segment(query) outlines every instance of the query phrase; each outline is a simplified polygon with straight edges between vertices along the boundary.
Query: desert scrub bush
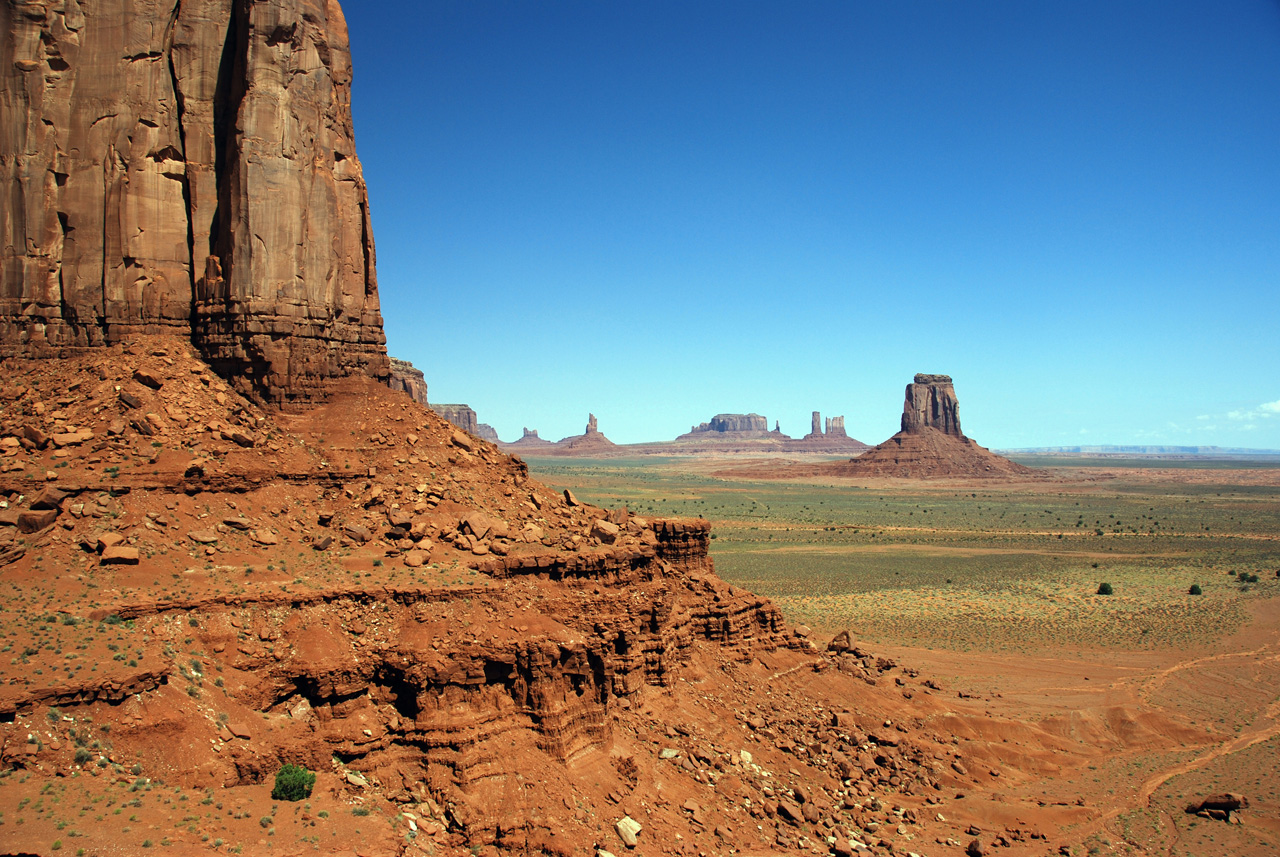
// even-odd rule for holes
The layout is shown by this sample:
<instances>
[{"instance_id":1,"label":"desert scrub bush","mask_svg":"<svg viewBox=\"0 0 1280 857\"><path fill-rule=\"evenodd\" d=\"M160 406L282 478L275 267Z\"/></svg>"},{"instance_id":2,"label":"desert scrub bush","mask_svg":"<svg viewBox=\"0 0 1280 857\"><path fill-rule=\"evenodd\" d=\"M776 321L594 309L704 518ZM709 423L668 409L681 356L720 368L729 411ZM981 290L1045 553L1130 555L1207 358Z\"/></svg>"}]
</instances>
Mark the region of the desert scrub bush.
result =
<instances>
[{"instance_id":1,"label":"desert scrub bush","mask_svg":"<svg viewBox=\"0 0 1280 857\"><path fill-rule=\"evenodd\" d=\"M1192 584L1188 590L1188 594L1193 595L1202 595L1202 588L1197 584Z\"/></svg>"},{"instance_id":2,"label":"desert scrub bush","mask_svg":"<svg viewBox=\"0 0 1280 857\"><path fill-rule=\"evenodd\" d=\"M274 800L298 801L310 797L316 778L315 774L303 767L287 764L277 773L271 797Z\"/></svg>"},{"instance_id":3,"label":"desert scrub bush","mask_svg":"<svg viewBox=\"0 0 1280 857\"><path fill-rule=\"evenodd\" d=\"M1108 596L1113 594L1113 586L1108 582L1104 582L1099 585L1096 594L1101 595Z\"/></svg>"}]
</instances>

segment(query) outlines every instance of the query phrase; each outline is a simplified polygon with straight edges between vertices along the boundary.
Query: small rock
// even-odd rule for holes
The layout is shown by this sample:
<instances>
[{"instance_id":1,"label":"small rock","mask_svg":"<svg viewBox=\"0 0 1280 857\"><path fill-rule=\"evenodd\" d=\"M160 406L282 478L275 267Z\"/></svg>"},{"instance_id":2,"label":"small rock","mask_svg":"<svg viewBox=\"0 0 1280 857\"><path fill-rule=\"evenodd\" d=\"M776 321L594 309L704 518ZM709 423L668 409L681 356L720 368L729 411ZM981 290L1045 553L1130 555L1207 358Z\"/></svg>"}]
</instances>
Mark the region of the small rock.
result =
<instances>
[{"instance_id":1,"label":"small rock","mask_svg":"<svg viewBox=\"0 0 1280 857\"><path fill-rule=\"evenodd\" d=\"M32 510L20 512L17 517L17 528L19 532L26 534L33 534L41 531L54 524L59 514L57 509L49 509L45 510Z\"/></svg>"},{"instance_id":2,"label":"small rock","mask_svg":"<svg viewBox=\"0 0 1280 857\"><path fill-rule=\"evenodd\" d=\"M355 541L363 542L367 542L371 540L372 536L371 532L365 527L358 524L350 523L343 526L343 531L345 535Z\"/></svg>"},{"instance_id":3,"label":"small rock","mask_svg":"<svg viewBox=\"0 0 1280 857\"><path fill-rule=\"evenodd\" d=\"M629 816L625 816L617 822L615 826L619 836L628 848L633 848L637 846L638 842L637 838L642 829L641 825Z\"/></svg>"},{"instance_id":4,"label":"small rock","mask_svg":"<svg viewBox=\"0 0 1280 857\"><path fill-rule=\"evenodd\" d=\"M104 565L109 564L138 565L140 558L140 553L138 548L125 545L116 545L103 549L101 556L101 561Z\"/></svg>"},{"instance_id":5,"label":"small rock","mask_svg":"<svg viewBox=\"0 0 1280 857\"><path fill-rule=\"evenodd\" d=\"M133 379L139 383L154 390L159 390L163 385L163 380L151 373L140 369L133 373Z\"/></svg>"},{"instance_id":6,"label":"small rock","mask_svg":"<svg viewBox=\"0 0 1280 857\"><path fill-rule=\"evenodd\" d=\"M188 532L188 538L199 544L212 545L218 543L218 536L213 530L197 530Z\"/></svg>"},{"instance_id":7,"label":"small rock","mask_svg":"<svg viewBox=\"0 0 1280 857\"><path fill-rule=\"evenodd\" d=\"M104 533L99 535L96 541L95 548L98 553L101 553L107 549L124 543L124 537L117 533Z\"/></svg>"}]
</instances>

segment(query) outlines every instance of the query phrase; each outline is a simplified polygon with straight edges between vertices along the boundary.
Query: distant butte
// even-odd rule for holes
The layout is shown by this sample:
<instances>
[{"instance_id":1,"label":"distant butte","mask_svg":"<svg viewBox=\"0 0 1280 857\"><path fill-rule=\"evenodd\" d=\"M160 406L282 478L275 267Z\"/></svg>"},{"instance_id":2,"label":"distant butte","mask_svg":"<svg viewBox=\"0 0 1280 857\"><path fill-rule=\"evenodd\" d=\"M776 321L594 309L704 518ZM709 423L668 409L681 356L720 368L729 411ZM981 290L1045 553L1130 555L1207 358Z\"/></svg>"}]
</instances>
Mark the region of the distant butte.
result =
<instances>
[{"instance_id":1,"label":"distant butte","mask_svg":"<svg viewBox=\"0 0 1280 857\"><path fill-rule=\"evenodd\" d=\"M1030 476L1038 472L991 452L963 434L958 413L958 401L951 376L918 373L906 388L901 430L891 438L849 461L817 466L813 469L828 475L904 478Z\"/></svg>"},{"instance_id":2,"label":"distant butte","mask_svg":"<svg viewBox=\"0 0 1280 857\"><path fill-rule=\"evenodd\" d=\"M580 435L567 437L552 445L546 452L556 454L588 455L594 452L615 450L616 445L598 430L598 421L594 414L589 414L589 419L584 433Z\"/></svg>"}]
</instances>

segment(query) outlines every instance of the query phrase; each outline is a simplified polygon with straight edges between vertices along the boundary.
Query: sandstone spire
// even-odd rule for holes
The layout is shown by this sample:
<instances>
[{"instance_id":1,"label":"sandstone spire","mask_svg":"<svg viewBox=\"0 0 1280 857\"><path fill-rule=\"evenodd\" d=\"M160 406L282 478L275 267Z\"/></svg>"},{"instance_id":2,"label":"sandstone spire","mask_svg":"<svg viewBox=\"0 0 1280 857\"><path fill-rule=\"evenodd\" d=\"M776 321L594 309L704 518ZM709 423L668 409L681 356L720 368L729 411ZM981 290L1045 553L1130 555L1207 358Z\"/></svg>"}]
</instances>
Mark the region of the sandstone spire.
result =
<instances>
[{"instance_id":1,"label":"sandstone spire","mask_svg":"<svg viewBox=\"0 0 1280 857\"><path fill-rule=\"evenodd\" d=\"M832 475L863 477L922 478L947 477L1028 477L1040 475L1031 469L992 453L962 434L958 414L958 402L951 377L946 375L917 374L906 388L900 431L892 437L850 461L817 466L816 472ZM836 429L834 420L829 430Z\"/></svg>"},{"instance_id":2,"label":"sandstone spire","mask_svg":"<svg viewBox=\"0 0 1280 857\"><path fill-rule=\"evenodd\" d=\"M958 413L958 402L951 377L947 375L916 374L913 382L906 387L904 410L901 421L901 430L910 433L917 433L926 426L957 438L963 438Z\"/></svg>"}]
</instances>

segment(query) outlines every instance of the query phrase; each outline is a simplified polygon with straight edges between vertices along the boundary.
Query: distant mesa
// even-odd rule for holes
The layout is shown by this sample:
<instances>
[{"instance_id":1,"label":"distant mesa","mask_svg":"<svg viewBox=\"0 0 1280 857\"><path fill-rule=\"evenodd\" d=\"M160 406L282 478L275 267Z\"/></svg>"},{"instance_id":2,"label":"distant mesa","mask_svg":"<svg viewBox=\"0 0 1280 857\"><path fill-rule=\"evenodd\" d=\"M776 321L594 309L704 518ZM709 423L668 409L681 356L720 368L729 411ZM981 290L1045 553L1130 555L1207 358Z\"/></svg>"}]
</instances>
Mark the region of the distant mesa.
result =
<instances>
[{"instance_id":1,"label":"distant mesa","mask_svg":"<svg viewBox=\"0 0 1280 857\"><path fill-rule=\"evenodd\" d=\"M391 373L388 384L392 389L404 391L416 402L423 405L428 405L427 397L428 391L427 383L423 372L415 367L408 361L402 360L390 357Z\"/></svg>"},{"instance_id":2,"label":"distant mesa","mask_svg":"<svg viewBox=\"0 0 1280 857\"><path fill-rule=\"evenodd\" d=\"M907 385L900 431L888 440L849 461L819 467L824 474L847 476L907 478L1027 476L1038 475L1036 471L990 452L965 436L961 430L957 397L951 376L945 375L917 374L911 384Z\"/></svg>"},{"instance_id":3,"label":"distant mesa","mask_svg":"<svg viewBox=\"0 0 1280 857\"><path fill-rule=\"evenodd\" d=\"M718 436L736 439L753 438L763 438L770 435L766 417L755 413L747 414L718 414L709 421L692 427L688 433L679 436L676 440L700 440L713 439ZM775 434L781 434L775 426Z\"/></svg>"},{"instance_id":4,"label":"distant mesa","mask_svg":"<svg viewBox=\"0 0 1280 857\"><path fill-rule=\"evenodd\" d=\"M487 424L479 423L476 412L469 406L465 404L430 404L429 408L453 425L474 436L498 444L498 436L495 429Z\"/></svg>"}]
</instances>

